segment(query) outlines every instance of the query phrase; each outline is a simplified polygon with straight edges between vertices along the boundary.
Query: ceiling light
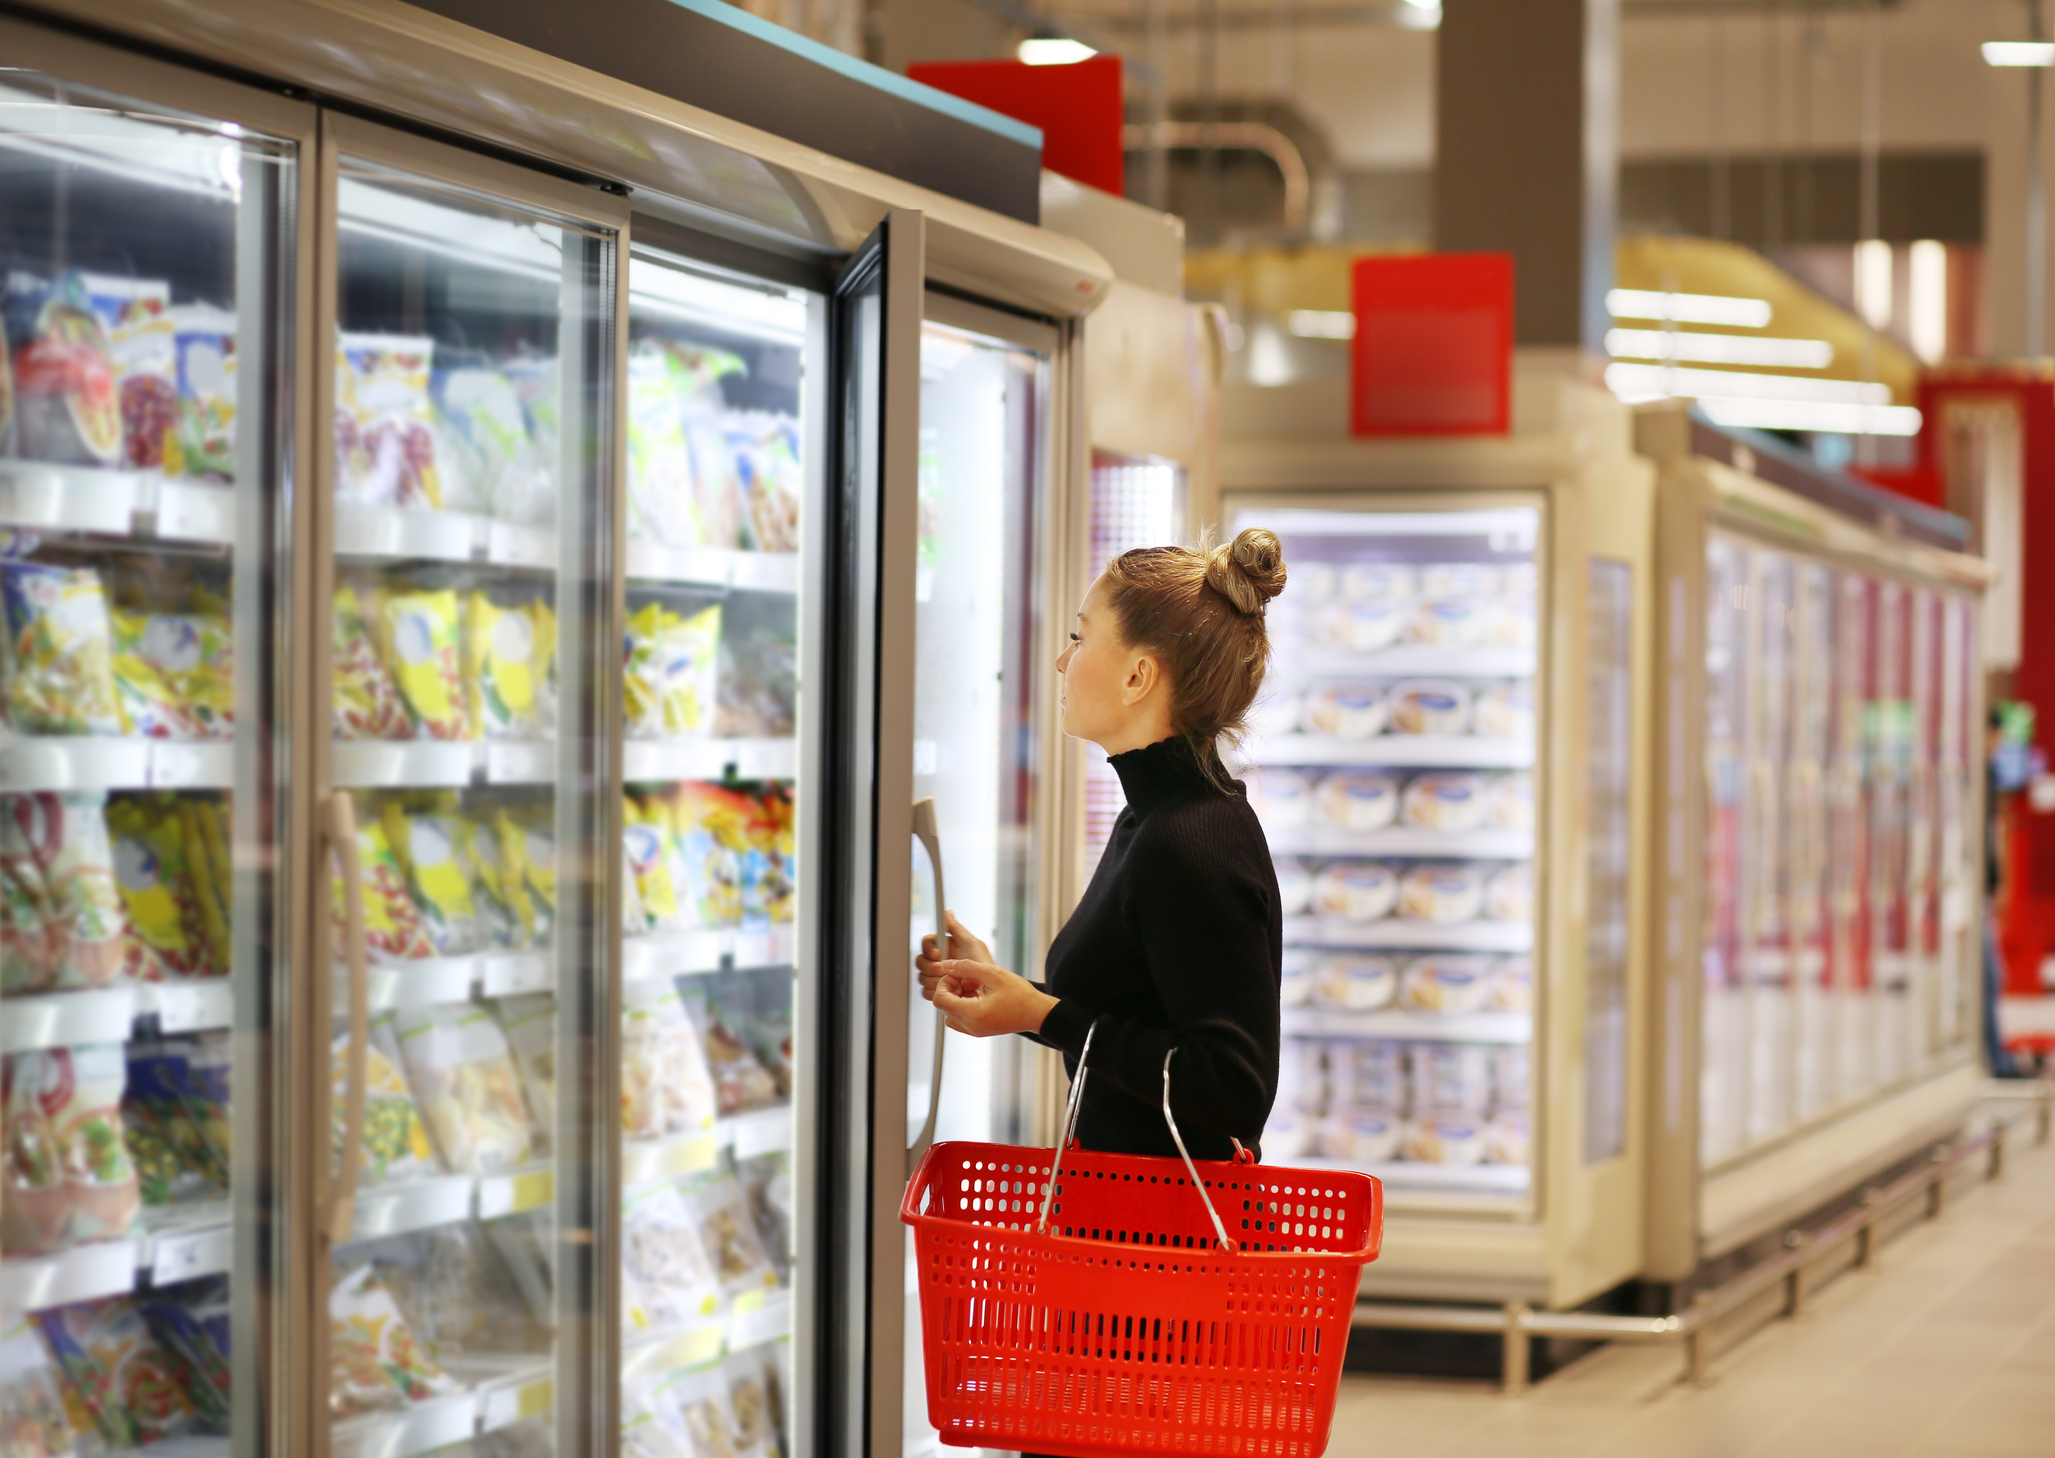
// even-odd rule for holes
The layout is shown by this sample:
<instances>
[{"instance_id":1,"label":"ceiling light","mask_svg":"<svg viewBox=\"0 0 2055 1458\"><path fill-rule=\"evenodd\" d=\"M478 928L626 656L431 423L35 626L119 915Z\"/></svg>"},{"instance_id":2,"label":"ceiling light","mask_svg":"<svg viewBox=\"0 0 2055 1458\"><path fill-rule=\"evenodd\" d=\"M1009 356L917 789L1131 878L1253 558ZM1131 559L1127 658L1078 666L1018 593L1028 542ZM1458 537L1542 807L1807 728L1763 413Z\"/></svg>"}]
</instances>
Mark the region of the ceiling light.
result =
<instances>
[{"instance_id":1,"label":"ceiling light","mask_svg":"<svg viewBox=\"0 0 2055 1458\"><path fill-rule=\"evenodd\" d=\"M1031 38L1021 42L1018 49L1018 58L1028 65L1065 65L1080 62L1097 54L1096 49L1077 40L1068 38Z\"/></svg>"},{"instance_id":2,"label":"ceiling light","mask_svg":"<svg viewBox=\"0 0 2055 1458\"><path fill-rule=\"evenodd\" d=\"M1833 360L1834 350L1831 342L1819 340L1614 328L1606 334L1606 351L1614 357L1699 361L1708 363L1812 369L1825 369Z\"/></svg>"},{"instance_id":3,"label":"ceiling light","mask_svg":"<svg viewBox=\"0 0 2055 1458\"><path fill-rule=\"evenodd\" d=\"M1716 426L1861 435L1915 436L1921 431L1922 415L1916 407L1888 405L1884 406L1821 402L1742 399L1700 401L1698 408Z\"/></svg>"},{"instance_id":4,"label":"ceiling light","mask_svg":"<svg viewBox=\"0 0 2055 1458\"><path fill-rule=\"evenodd\" d=\"M1354 314L1348 311L1299 309L1290 311L1287 317L1287 330L1294 336L1319 339L1348 340L1354 338L1356 321Z\"/></svg>"},{"instance_id":5,"label":"ceiling light","mask_svg":"<svg viewBox=\"0 0 2055 1458\"><path fill-rule=\"evenodd\" d=\"M2015 42L1987 42L1982 45L1982 53L1987 64L1996 67L2055 67L2055 43L2034 41Z\"/></svg>"},{"instance_id":6,"label":"ceiling light","mask_svg":"<svg viewBox=\"0 0 2055 1458\"><path fill-rule=\"evenodd\" d=\"M1890 386L1880 383L1688 368L1665 365L1615 363L1606 367L1605 384L1616 393L1690 397L1703 399L1736 398L1803 401L1887 407L1892 401Z\"/></svg>"},{"instance_id":7,"label":"ceiling light","mask_svg":"<svg viewBox=\"0 0 2055 1458\"><path fill-rule=\"evenodd\" d=\"M1614 317L1665 320L1759 328L1767 324L1772 314L1770 303L1759 299L1613 288L1607 295L1608 310Z\"/></svg>"}]
</instances>

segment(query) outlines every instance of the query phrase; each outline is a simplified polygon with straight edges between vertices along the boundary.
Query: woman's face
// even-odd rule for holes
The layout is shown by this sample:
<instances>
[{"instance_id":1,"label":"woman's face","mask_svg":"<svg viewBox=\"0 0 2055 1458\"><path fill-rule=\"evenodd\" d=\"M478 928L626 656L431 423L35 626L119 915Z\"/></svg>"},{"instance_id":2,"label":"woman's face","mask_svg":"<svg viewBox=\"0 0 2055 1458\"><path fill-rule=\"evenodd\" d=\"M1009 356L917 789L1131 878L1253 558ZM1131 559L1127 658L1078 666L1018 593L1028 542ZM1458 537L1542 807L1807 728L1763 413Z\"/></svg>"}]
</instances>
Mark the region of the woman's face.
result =
<instances>
[{"instance_id":1,"label":"woman's face","mask_svg":"<svg viewBox=\"0 0 2055 1458\"><path fill-rule=\"evenodd\" d=\"M1160 698L1160 677L1154 661L1121 641L1117 618L1107 605L1102 580L1094 583L1078 612L1069 644L1055 663L1062 680L1062 729L1067 735L1097 743L1115 753L1127 747L1152 700Z\"/></svg>"}]
</instances>

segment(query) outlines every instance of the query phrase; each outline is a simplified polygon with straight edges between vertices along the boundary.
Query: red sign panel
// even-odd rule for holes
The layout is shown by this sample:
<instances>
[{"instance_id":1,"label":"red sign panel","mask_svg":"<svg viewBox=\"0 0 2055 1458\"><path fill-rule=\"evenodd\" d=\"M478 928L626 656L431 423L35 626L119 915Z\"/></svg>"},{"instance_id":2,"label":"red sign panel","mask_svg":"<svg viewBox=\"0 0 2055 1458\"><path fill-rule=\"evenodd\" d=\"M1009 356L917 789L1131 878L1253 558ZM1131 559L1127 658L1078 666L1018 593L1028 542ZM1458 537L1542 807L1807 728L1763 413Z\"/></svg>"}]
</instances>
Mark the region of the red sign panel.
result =
<instances>
[{"instance_id":1,"label":"red sign panel","mask_svg":"<svg viewBox=\"0 0 2055 1458\"><path fill-rule=\"evenodd\" d=\"M1359 436L1502 434L1510 430L1513 285L1513 257L1505 253L1362 257L1353 265L1352 431Z\"/></svg>"},{"instance_id":2,"label":"red sign panel","mask_svg":"<svg viewBox=\"0 0 2055 1458\"><path fill-rule=\"evenodd\" d=\"M1043 167L1117 196L1124 193L1122 64L1118 56L1100 55L1073 64L1032 66L1016 60L918 62L907 66L908 77L1043 130Z\"/></svg>"}]
</instances>

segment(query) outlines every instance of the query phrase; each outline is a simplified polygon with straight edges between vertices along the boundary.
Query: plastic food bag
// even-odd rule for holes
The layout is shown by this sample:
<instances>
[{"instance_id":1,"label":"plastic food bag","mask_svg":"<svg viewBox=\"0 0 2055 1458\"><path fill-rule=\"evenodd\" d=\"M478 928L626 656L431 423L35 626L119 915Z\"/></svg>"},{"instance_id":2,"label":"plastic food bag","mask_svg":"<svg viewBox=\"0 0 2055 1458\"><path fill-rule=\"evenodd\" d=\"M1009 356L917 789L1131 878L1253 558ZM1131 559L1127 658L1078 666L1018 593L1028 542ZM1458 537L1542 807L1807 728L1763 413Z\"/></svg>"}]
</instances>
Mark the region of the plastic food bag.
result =
<instances>
[{"instance_id":1,"label":"plastic food bag","mask_svg":"<svg viewBox=\"0 0 2055 1458\"><path fill-rule=\"evenodd\" d=\"M82 277L91 305L107 330L122 425L122 464L134 469L161 469L177 417L175 329L169 311L170 288L167 282L85 273Z\"/></svg>"},{"instance_id":2,"label":"plastic food bag","mask_svg":"<svg viewBox=\"0 0 2055 1458\"><path fill-rule=\"evenodd\" d=\"M389 1011L374 1018L364 1055L366 1096L359 1186L370 1186L437 1173L435 1152L405 1076L394 1034L394 1015ZM332 1043L331 1124L334 1156L339 1160L343 1144L350 1041L346 1031L337 1034Z\"/></svg>"},{"instance_id":3,"label":"plastic food bag","mask_svg":"<svg viewBox=\"0 0 2055 1458\"><path fill-rule=\"evenodd\" d=\"M738 1033L732 1016L714 1003L702 1004L701 1022L707 1062L714 1078L720 1113L725 1116L777 1103L778 1093L775 1079L754 1052L747 1039Z\"/></svg>"},{"instance_id":4,"label":"plastic food bag","mask_svg":"<svg viewBox=\"0 0 2055 1458\"><path fill-rule=\"evenodd\" d=\"M629 351L627 366L628 536L679 546L707 545L691 501L692 466L665 351L655 341L638 340Z\"/></svg>"},{"instance_id":5,"label":"plastic food bag","mask_svg":"<svg viewBox=\"0 0 2055 1458\"><path fill-rule=\"evenodd\" d=\"M409 1404L460 1390L460 1386L427 1357L372 1265L364 1264L345 1274L332 1290L329 1304L332 1364L329 1412L337 1419L369 1412L402 1408Z\"/></svg>"},{"instance_id":6,"label":"plastic food bag","mask_svg":"<svg viewBox=\"0 0 2055 1458\"><path fill-rule=\"evenodd\" d=\"M188 719L183 704L158 665L143 650L151 616L114 607L109 610L112 651L111 667L122 717L128 732L145 737L190 739L199 736Z\"/></svg>"},{"instance_id":7,"label":"plastic food bag","mask_svg":"<svg viewBox=\"0 0 2055 1458\"><path fill-rule=\"evenodd\" d=\"M729 793L713 786L691 783L681 785L670 800L673 828L671 845L673 879L692 925L718 929L739 925L742 919L742 866L739 858L717 831L716 820L733 808Z\"/></svg>"},{"instance_id":8,"label":"plastic food bag","mask_svg":"<svg viewBox=\"0 0 2055 1458\"><path fill-rule=\"evenodd\" d=\"M12 1327L0 1341L0 1458L71 1458L76 1450L76 1437L66 1413L62 1382L33 1326L25 1324Z\"/></svg>"},{"instance_id":9,"label":"plastic food bag","mask_svg":"<svg viewBox=\"0 0 2055 1458\"><path fill-rule=\"evenodd\" d=\"M134 1301L124 1296L42 1312L38 1319L44 1337L71 1390L68 1406L74 1427L83 1433L89 1425L111 1449L139 1447L193 1430L198 1417L171 1355L159 1345Z\"/></svg>"},{"instance_id":10,"label":"plastic food bag","mask_svg":"<svg viewBox=\"0 0 2055 1458\"><path fill-rule=\"evenodd\" d=\"M127 1081L122 1110L125 1138L139 1178L141 1199L145 1205L161 1205L212 1194L226 1187L227 1162L218 1160L186 1100L184 1057L160 1044L131 1043L127 1051Z\"/></svg>"},{"instance_id":11,"label":"plastic food bag","mask_svg":"<svg viewBox=\"0 0 2055 1458\"><path fill-rule=\"evenodd\" d=\"M29 562L0 563L0 608L4 606L8 713L16 729L28 733L67 735L113 735L123 732L112 668L112 636L101 578L92 568L70 569Z\"/></svg>"},{"instance_id":12,"label":"plastic food bag","mask_svg":"<svg viewBox=\"0 0 2055 1458\"><path fill-rule=\"evenodd\" d=\"M0 990L15 992L105 985L123 970L125 922L104 819L103 795L36 793L0 797Z\"/></svg>"},{"instance_id":13,"label":"plastic food bag","mask_svg":"<svg viewBox=\"0 0 2055 1458\"><path fill-rule=\"evenodd\" d=\"M409 1015L399 1028L400 1047L425 1117L444 1162L453 1172L488 1173L513 1168L532 1157L533 1140L517 1077L504 1036L487 1009L470 1005L437 1005Z\"/></svg>"},{"instance_id":14,"label":"plastic food bag","mask_svg":"<svg viewBox=\"0 0 2055 1458\"><path fill-rule=\"evenodd\" d=\"M752 1220L779 1276L782 1281L791 1266L793 1221L794 1217L792 1180L788 1162L783 1154L773 1153L738 1165L737 1174L747 1194Z\"/></svg>"},{"instance_id":15,"label":"plastic food bag","mask_svg":"<svg viewBox=\"0 0 2055 1458\"><path fill-rule=\"evenodd\" d=\"M518 859L510 860L495 815L466 818L457 842L457 854L472 887L482 929L490 945L512 949L528 948L533 942L533 910Z\"/></svg>"},{"instance_id":16,"label":"plastic food bag","mask_svg":"<svg viewBox=\"0 0 2055 1458\"><path fill-rule=\"evenodd\" d=\"M692 923L685 913L672 880L670 849L672 818L667 805L660 799L625 798L623 841L626 860L642 916L639 930L670 931L689 929Z\"/></svg>"},{"instance_id":17,"label":"plastic food bag","mask_svg":"<svg viewBox=\"0 0 2055 1458\"><path fill-rule=\"evenodd\" d=\"M236 372L236 321L234 313L205 305L179 305L169 311L174 336L177 425L165 448L165 473L227 482L235 479L234 426L237 401Z\"/></svg>"},{"instance_id":18,"label":"plastic food bag","mask_svg":"<svg viewBox=\"0 0 2055 1458\"><path fill-rule=\"evenodd\" d=\"M716 732L727 737L790 737L794 732L797 679L797 644L787 624L740 612L729 616L723 625L718 676L719 699Z\"/></svg>"},{"instance_id":19,"label":"plastic food bag","mask_svg":"<svg viewBox=\"0 0 2055 1458\"><path fill-rule=\"evenodd\" d=\"M11 346L17 450L28 459L107 467L118 463L122 446L122 421L111 342L105 324L93 306L82 275L69 273L54 284L18 270L7 277L4 334Z\"/></svg>"},{"instance_id":20,"label":"plastic food bag","mask_svg":"<svg viewBox=\"0 0 2055 1458\"><path fill-rule=\"evenodd\" d=\"M521 1080L535 1132L537 1154L547 1154L555 1127L556 1108L555 1045L555 1001L544 994L501 999L498 1008L500 1023Z\"/></svg>"},{"instance_id":21,"label":"plastic food bag","mask_svg":"<svg viewBox=\"0 0 2055 1458\"><path fill-rule=\"evenodd\" d=\"M725 1378L719 1369L675 1369L661 1378L656 1393L657 1418L681 1437L697 1458L738 1458Z\"/></svg>"},{"instance_id":22,"label":"plastic food bag","mask_svg":"<svg viewBox=\"0 0 2055 1458\"><path fill-rule=\"evenodd\" d=\"M457 956L480 950L486 943L465 862L458 849L469 828L457 813L455 794L433 795L421 809L404 808L398 800L387 800L380 811L386 839L407 878L423 929L438 956Z\"/></svg>"},{"instance_id":23,"label":"plastic food bag","mask_svg":"<svg viewBox=\"0 0 2055 1458\"><path fill-rule=\"evenodd\" d=\"M405 704L372 635L371 626L383 620L383 594L375 589L338 584L335 591L332 641L333 709L335 737L345 740L397 740L413 738L413 727Z\"/></svg>"},{"instance_id":24,"label":"plastic food bag","mask_svg":"<svg viewBox=\"0 0 2055 1458\"><path fill-rule=\"evenodd\" d=\"M226 806L213 797L146 794L110 796L105 812L115 881L128 924L122 964L129 975L143 980L224 975L228 969L227 845Z\"/></svg>"},{"instance_id":25,"label":"plastic food bag","mask_svg":"<svg viewBox=\"0 0 2055 1458\"><path fill-rule=\"evenodd\" d=\"M733 411L725 417L730 447L735 457L744 507L744 546L769 553L798 551L798 516L804 486L797 420L788 415L759 411Z\"/></svg>"},{"instance_id":26,"label":"plastic food bag","mask_svg":"<svg viewBox=\"0 0 2055 1458\"><path fill-rule=\"evenodd\" d=\"M529 1345L529 1314L520 1290L477 1224L459 1221L374 1247L378 1272L418 1340L439 1360L461 1353L522 1351Z\"/></svg>"},{"instance_id":27,"label":"plastic food bag","mask_svg":"<svg viewBox=\"0 0 2055 1458\"><path fill-rule=\"evenodd\" d=\"M231 1317L225 1280L207 1281L181 1299L162 1297L142 1301L139 1309L161 1348L172 1356L185 1393L197 1411L201 1430L225 1435L230 1429L230 1327Z\"/></svg>"},{"instance_id":28,"label":"plastic food bag","mask_svg":"<svg viewBox=\"0 0 2055 1458\"><path fill-rule=\"evenodd\" d=\"M716 1179L690 1196L702 1246L723 1289L730 1293L776 1286L776 1274L749 1212L748 1199L734 1176Z\"/></svg>"},{"instance_id":29,"label":"plastic food bag","mask_svg":"<svg viewBox=\"0 0 2055 1458\"><path fill-rule=\"evenodd\" d=\"M227 739L233 736L234 667L229 622L225 612L130 613L116 607L110 615L115 654L112 666L132 732L157 737ZM155 688L162 684L161 700Z\"/></svg>"},{"instance_id":30,"label":"plastic food bag","mask_svg":"<svg viewBox=\"0 0 2055 1458\"><path fill-rule=\"evenodd\" d=\"M541 710L554 655L554 618L543 604L498 605L485 592L473 591L465 596L465 674L471 720L484 739L530 739L542 732Z\"/></svg>"},{"instance_id":31,"label":"plastic food bag","mask_svg":"<svg viewBox=\"0 0 2055 1458\"><path fill-rule=\"evenodd\" d=\"M555 1326L553 1263L553 1213L545 1209L484 1222L483 1228L526 1302L529 1316L537 1328L545 1330Z\"/></svg>"},{"instance_id":32,"label":"plastic food bag","mask_svg":"<svg viewBox=\"0 0 2055 1458\"><path fill-rule=\"evenodd\" d=\"M638 1372L623 1379L621 1389L621 1427L619 1449L621 1458L699 1458L693 1449L664 1417L665 1410L658 1402L659 1374Z\"/></svg>"},{"instance_id":33,"label":"plastic food bag","mask_svg":"<svg viewBox=\"0 0 2055 1458\"><path fill-rule=\"evenodd\" d=\"M552 938L556 904L556 850L549 808L545 805L527 811L510 813L503 818L502 846L511 839L517 848L522 877L532 915L531 929L532 945L547 946Z\"/></svg>"},{"instance_id":34,"label":"plastic food bag","mask_svg":"<svg viewBox=\"0 0 2055 1458\"><path fill-rule=\"evenodd\" d=\"M745 372L744 361L731 353L711 347L672 343L666 346L666 358L691 463L691 494L704 545L732 549L744 545L742 484L727 429L727 412L721 379Z\"/></svg>"},{"instance_id":35,"label":"plastic food bag","mask_svg":"<svg viewBox=\"0 0 2055 1458\"><path fill-rule=\"evenodd\" d=\"M224 1184L233 1165L231 1124L232 1050L228 1033L218 1033L167 1041L163 1050L187 1111L205 1143Z\"/></svg>"},{"instance_id":36,"label":"plastic food bag","mask_svg":"<svg viewBox=\"0 0 2055 1458\"><path fill-rule=\"evenodd\" d=\"M722 1369L726 1380L737 1458L772 1458L778 1451L777 1432L762 1362L753 1355L730 1357Z\"/></svg>"},{"instance_id":37,"label":"plastic food bag","mask_svg":"<svg viewBox=\"0 0 2055 1458\"><path fill-rule=\"evenodd\" d=\"M625 676L627 730L631 738L700 736L713 732L717 705L722 608L715 603L685 618L660 602L652 601L635 612L629 619Z\"/></svg>"},{"instance_id":38,"label":"plastic food bag","mask_svg":"<svg viewBox=\"0 0 2055 1458\"><path fill-rule=\"evenodd\" d=\"M452 589L389 593L381 602L380 642L417 737L446 741L470 739L470 721L462 669L462 637L458 594Z\"/></svg>"},{"instance_id":39,"label":"plastic food bag","mask_svg":"<svg viewBox=\"0 0 2055 1458\"><path fill-rule=\"evenodd\" d=\"M718 1304L717 1280L699 1236L692 1210L674 1184L660 1183L629 1195L623 1201L621 1227L623 1250L623 1309L630 1327L639 1330L662 1330L713 1313Z\"/></svg>"},{"instance_id":40,"label":"plastic food bag","mask_svg":"<svg viewBox=\"0 0 2055 1458\"><path fill-rule=\"evenodd\" d=\"M337 348L335 443L337 466L335 493L339 500L438 510L444 505L436 452L429 384L435 345L429 337L341 334Z\"/></svg>"},{"instance_id":41,"label":"plastic food bag","mask_svg":"<svg viewBox=\"0 0 2055 1458\"><path fill-rule=\"evenodd\" d=\"M536 500L547 491L545 469L534 448L521 400L512 378L494 369L467 367L433 371L431 389L438 420L437 444L444 448L445 507L481 511L513 521L536 521Z\"/></svg>"},{"instance_id":42,"label":"plastic food bag","mask_svg":"<svg viewBox=\"0 0 2055 1458\"><path fill-rule=\"evenodd\" d=\"M396 961L435 956L435 946L413 902L404 871L394 853L383 820L375 806L360 806L356 837L364 911L367 952L374 961ZM339 860L331 858L332 883L331 906L339 954L346 920L346 898Z\"/></svg>"}]
</instances>

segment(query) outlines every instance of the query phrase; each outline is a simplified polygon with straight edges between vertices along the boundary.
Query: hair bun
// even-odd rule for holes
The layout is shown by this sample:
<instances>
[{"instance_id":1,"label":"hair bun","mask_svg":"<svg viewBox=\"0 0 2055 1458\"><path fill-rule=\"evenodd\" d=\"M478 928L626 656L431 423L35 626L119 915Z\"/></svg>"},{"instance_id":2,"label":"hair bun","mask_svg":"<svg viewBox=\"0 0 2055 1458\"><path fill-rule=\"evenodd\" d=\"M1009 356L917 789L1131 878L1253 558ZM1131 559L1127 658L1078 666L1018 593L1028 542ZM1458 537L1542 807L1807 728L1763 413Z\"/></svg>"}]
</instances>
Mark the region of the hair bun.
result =
<instances>
[{"instance_id":1,"label":"hair bun","mask_svg":"<svg viewBox=\"0 0 2055 1458\"><path fill-rule=\"evenodd\" d=\"M1209 548L1206 553L1206 582L1230 601L1244 615L1262 613L1268 601L1284 589L1287 574L1281 543L1274 533L1264 528L1251 528L1240 532L1231 544Z\"/></svg>"}]
</instances>

